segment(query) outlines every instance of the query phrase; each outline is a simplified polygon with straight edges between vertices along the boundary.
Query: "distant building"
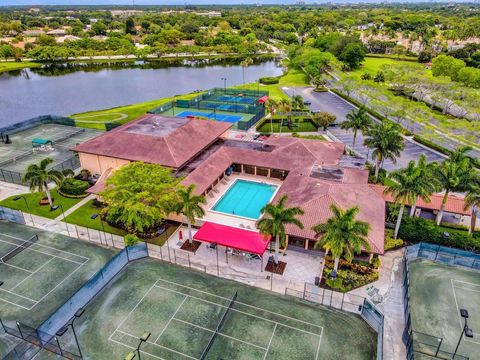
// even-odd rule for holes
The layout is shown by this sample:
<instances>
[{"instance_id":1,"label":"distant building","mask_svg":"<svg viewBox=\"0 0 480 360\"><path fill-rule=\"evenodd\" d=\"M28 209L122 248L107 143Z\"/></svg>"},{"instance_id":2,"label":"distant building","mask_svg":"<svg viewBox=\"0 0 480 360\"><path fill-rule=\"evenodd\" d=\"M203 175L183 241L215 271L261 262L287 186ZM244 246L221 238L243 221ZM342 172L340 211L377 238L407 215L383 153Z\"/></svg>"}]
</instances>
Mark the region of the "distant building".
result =
<instances>
[{"instance_id":1,"label":"distant building","mask_svg":"<svg viewBox=\"0 0 480 360\"><path fill-rule=\"evenodd\" d=\"M67 29L63 28L61 29L55 29L51 30L46 33L48 35L57 37L58 36L64 36L68 34L68 33Z\"/></svg>"},{"instance_id":2,"label":"distant building","mask_svg":"<svg viewBox=\"0 0 480 360\"><path fill-rule=\"evenodd\" d=\"M137 15L143 13L143 11L139 10L111 10L111 14L112 16L125 17Z\"/></svg>"},{"instance_id":3,"label":"distant building","mask_svg":"<svg viewBox=\"0 0 480 360\"><path fill-rule=\"evenodd\" d=\"M28 37L37 37L45 34L45 31L42 29L32 29L30 30L26 30L22 32L23 36Z\"/></svg>"}]
</instances>

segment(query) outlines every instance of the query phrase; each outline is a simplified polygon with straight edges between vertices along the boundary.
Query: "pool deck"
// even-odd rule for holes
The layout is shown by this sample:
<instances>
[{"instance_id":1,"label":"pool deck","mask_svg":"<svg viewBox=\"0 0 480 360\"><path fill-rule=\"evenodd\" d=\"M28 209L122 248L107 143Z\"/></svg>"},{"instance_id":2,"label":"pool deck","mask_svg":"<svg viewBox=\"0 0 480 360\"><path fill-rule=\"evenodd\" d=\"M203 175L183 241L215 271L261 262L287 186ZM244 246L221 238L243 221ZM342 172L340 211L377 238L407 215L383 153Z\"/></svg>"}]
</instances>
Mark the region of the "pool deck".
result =
<instances>
[{"instance_id":1,"label":"pool deck","mask_svg":"<svg viewBox=\"0 0 480 360\"><path fill-rule=\"evenodd\" d=\"M214 189L206 196L207 202L205 209L205 217L201 220L219 223L225 225L254 230L256 230L255 223L257 221L246 218L233 215L224 214L211 210L214 205L222 196L230 186L237 179L241 179L251 181L262 182L273 185L279 186L283 183L281 180L245 174L232 174L229 178L229 182L223 181L219 182Z\"/></svg>"}]
</instances>

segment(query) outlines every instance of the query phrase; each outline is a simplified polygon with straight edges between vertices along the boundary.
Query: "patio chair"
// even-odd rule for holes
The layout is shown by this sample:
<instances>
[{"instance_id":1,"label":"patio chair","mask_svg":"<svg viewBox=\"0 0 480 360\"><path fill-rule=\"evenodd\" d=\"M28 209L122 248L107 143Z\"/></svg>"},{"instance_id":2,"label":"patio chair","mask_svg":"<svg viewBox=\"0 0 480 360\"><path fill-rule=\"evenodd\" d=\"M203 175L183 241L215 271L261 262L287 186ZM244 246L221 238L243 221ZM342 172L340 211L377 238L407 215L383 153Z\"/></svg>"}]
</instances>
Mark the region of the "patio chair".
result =
<instances>
[{"instance_id":1,"label":"patio chair","mask_svg":"<svg viewBox=\"0 0 480 360\"><path fill-rule=\"evenodd\" d=\"M267 263L269 264L273 264L274 262L274 256L273 255L269 257Z\"/></svg>"}]
</instances>

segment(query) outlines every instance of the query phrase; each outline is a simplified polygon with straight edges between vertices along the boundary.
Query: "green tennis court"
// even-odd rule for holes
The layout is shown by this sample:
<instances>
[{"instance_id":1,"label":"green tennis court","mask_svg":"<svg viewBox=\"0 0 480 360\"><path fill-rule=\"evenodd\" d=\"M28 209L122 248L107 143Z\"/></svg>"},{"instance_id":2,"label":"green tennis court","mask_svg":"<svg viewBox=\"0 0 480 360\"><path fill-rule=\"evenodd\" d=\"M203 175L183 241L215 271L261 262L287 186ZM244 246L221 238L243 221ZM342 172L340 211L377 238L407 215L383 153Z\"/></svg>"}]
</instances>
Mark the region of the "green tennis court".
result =
<instances>
[{"instance_id":1,"label":"green tennis court","mask_svg":"<svg viewBox=\"0 0 480 360\"><path fill-rule=\"evenodd\" d=\"M409 263L409 271L410 283L409 287L412 330L442 339L440 348L441 352L453 353L458 341L464 325L464 321L460 314L460 309L465 309L469 311L468 326L473 329L474 337L470 338L463 336L458 353L471 359L477 359L480 353L480 276L479 272L452 266L435 263L427 260L417 260ZM436 348L440 341L432 341L430 336L415 335L414 339L419 343L423 343L423 348Z\"/></svg>"},{"instance_id":2,"label":"green tennis court","mask_svg":"<svg viewBox=\"0 0 480 360\"><path fill-rule=\"evenodd\" d=\"M99 295L90 303L78 324L83 351L89 358L102 359L121 359L136 348L140 337L146 332L152 334L142 346L141 358L149 360L158 359L172 360L183 359L337 359L341 358L356 359L371 359L375 358L377 337L373 330L358 316L330 309L291 297L281 296L256 288L150 259L143 259L131 264Z\"/></svg>"}]
</instances>

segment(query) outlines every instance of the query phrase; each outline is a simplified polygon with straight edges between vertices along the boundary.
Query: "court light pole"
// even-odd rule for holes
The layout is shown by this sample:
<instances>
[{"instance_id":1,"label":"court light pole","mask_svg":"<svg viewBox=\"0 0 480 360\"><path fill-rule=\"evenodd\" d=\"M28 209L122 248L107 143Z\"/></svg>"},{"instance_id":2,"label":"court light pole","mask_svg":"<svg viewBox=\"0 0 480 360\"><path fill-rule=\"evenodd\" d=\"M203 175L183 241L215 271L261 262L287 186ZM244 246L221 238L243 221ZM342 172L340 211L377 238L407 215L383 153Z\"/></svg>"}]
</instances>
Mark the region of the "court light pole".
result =
<instances>
[{"instance_id":1,"label":"court light pole","mask_svg":"<svg viewBox=\"0 0 480 360\"><path fill-rule=\"evenodd\" d=\"M140 348L142 344L142 343L147 342L147 341L151 335L151 333L147 331L145 331L142 335L139 340L141 340L140 341L137 347L137 351L139 359L140 360L141 360L141 357Z\"/></svg>"},{"instance_id":2,"label":"court light pole","mask_svg":"<svg viewBox=\"0 0 480 360\"><path fill-rule=\"evenodd\" d=\"M99 217L100 219L102 229L104 236L105 241L105 245L107 245L107 242L105 230L102 218L101 217L98 213L94 213L96 214L91 215L91 219L94 220ZM102 243L101 239L101 235L100 238L100 243Z\"/></svg>"},{"instance_id":3,"label":"court light pole","mask_svg":"<svg viewBox=\"0 0 480 360\"><path fill-rule=\"evenodd\" d=\"M136 356L137 355L133 352L129 352L125 357L124 360L133 360Z\"/></svg>"},{"instance_id":4,"label":"court light pole","mask_svg":"<svg viewBox=\"0 0 480 360\"><path fill-rule=\"evenodd\" d=\"M461 333L456 347L452 357L452 360L454 360L463 336L464 335L469 338L473 338L473 331L472 329L468 327L468 324L467 319L469 318L469 314L467 310L465 309L460 309L460 314L463 319L464 317L464 326Z\"/></svg>"},{"instance_id":5,"label":"court light pole","mask_svg":"<svg viewBox=\"0 0 480 360\"><path fill-rule=\"evenodd\" d=\"M56 209L60 208L62 212L65 225L67 230L68 236L71 236L68 226L67 221L66 223L66 218L63 206L60 204L53 206L50 209L52 212L58 210Z\"/></svg>"},{"instance_id":6,"label":"court light pole","mask_svg":"<svg viewBox=\"0 0 480 360\"><path fill-rule=\"evenodd\" d=\"M226 77L222 77L221 80L223 80L223 83L224 87L223 85L224 91L224 95L226 92L226 83L227 79Z\"/></svg>"},{"instance_id":7,"label":"court light pole","mask_svg":"<svg viewBox=\"0 0 480 360\"><path fill-rule=\"evenodd\" d=\"M74 327L74 323L75 319L80 318L86 310L83 308L81 308L76 311L72 320L72 321L60 329L55 335L60 337L65 334L65 333L68 329L68 327L71 327L72 329L79 353L81 359L83 359L83 357L78 339Z\"/></svg>"},{"instance_id":8,"label":"court light pole","mask_svg":"<svg viewBox=\"0 0 480 360\"><path fill-rule=\"evenodd\" d=\"M17 200L23 199L27 208L28 211L30 215L33 226L35 226L34 219L33 221L33 216L31 212L27 201L25 197L21 195L19 195L13 198L14 201L19 201Z\"/></svg>"}]
</instances>

